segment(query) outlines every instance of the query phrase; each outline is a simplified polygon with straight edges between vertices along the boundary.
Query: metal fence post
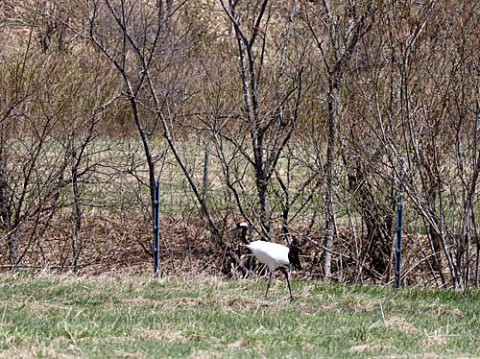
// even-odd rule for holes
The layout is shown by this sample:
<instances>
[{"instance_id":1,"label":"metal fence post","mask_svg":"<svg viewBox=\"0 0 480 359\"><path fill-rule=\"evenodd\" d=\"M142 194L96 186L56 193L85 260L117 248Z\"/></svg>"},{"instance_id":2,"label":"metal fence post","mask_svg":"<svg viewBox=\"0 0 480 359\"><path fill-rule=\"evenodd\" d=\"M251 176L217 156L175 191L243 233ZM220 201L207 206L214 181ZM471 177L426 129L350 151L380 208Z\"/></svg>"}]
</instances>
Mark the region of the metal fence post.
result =
<instances>
[{"instance_id":1,"label":"metal fence post","mask_svg":"<svg viewBox=\"0 0 480 359\"><path fill-rule=\"evenodd\" d=\"M397 205L397 220L396 233L395 256L395 288L401 288L401 271L402 249L402 241L403 219L403 211L404 207L403 200L403 194L404 190L403 185L403 174L400 179L400 186Z\"/></svg>"},{"instance_id":2,"label":"metal fence post","mask_svg":"<svg viewBox=\"0 0 480 359\"><path fill-rule=\"evenodd\" d=\"M155 184L154 197L154 213L153 236L153 256L154 272L155 276L160 277L160 181L156 180Z\"/></svg>"},{"instance_id":3,"label":"metal fence post","mask_svg":"<svg viewBox=\"0 0 480 359\"><path fill-rule=\"evenodd\" d=\"M210 152L208 146L205 149L204 165L203 186L202 203L203 201L203 209L204 211L207 207L207 194L209 183L209 174L210 156Z\"/></svg>"}]
</instances>

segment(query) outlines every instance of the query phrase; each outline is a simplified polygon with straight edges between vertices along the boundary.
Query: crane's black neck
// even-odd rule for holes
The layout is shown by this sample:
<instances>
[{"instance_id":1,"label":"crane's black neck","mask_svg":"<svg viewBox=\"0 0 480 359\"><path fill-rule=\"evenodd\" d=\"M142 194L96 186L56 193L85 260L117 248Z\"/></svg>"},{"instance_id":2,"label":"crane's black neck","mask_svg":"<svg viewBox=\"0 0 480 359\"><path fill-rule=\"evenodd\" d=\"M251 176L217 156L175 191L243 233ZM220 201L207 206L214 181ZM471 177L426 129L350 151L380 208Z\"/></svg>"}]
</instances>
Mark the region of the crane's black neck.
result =
<instances>
[{"instance_id":1,"label":"crane's black neck","mask_svg":"<svg viewBox=\"0 0 480 359\"><path fill-rule=\"evenodd\" d=\"M247 232L248 228L246 226L242 226L239 224L237 224L237 228L241 229L241 239L243 243L248 244L250 243L247 238Z\"/></svg>"}]
</instances>

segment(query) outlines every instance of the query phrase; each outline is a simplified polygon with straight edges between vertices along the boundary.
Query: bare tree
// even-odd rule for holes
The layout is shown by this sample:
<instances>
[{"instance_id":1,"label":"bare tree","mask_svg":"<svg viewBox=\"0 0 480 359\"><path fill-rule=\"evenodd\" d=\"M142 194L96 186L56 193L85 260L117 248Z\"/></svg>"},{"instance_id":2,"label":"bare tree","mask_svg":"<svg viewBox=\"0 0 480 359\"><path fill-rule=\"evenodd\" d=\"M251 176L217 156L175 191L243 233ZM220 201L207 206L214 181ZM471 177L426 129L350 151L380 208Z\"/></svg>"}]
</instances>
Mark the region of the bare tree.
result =
<instances>
[{"instance_id":1,"label":"bare tree","mask_svg":"<svg viewBox=\"0 0 480 359\"><path fill-rule=\"evenodd\" d=\"M233 27L239 59L239 78L243 93L243 110L239 115L239 126L223 126L217 133L217 149L225 156L224 150L221 146L221 141L225 141L233 145L236 154L240 154L245 162L241 169L252 165L255 182L255 188L258 199L258 216L260 227L258 231L263 238L270 240L271 220L270 186L275 175L278 162L294 131L298 120L301 101L304 68L299 63L292 66L287 55L292 47L292 38L298 10L298 2L294 1L289 9L285 30L282 34L278 56L268 56L266 49L274 34L269 32L269 27L274 8L268 0L257 1L250 11L248 2L222 0L221 3L224 11ZM241 182L234 178L228 159L223 157L227 183L234 196L242 214L253 224L242 204L241 196L237 187L241 186ZM272 99L267 92L268 86L273 86L274 91ZM272 80L267 77L274 73ZM271 62L276 63L276 68L272 66Z\"/></svg>"},{"instance_id":2,"label":"bare tree","mask_svg":"<svg viewBox=\"0 0 480 359\"><path fill-rule=\"evenodd\" d=\"M186 157L182 156L176 137L177 116L181 117L175 104L181 101L182 96L188 97L188 86L182 90L180 85L188 83L181 78L182 66L188 56L181 44L183 33L170 33L174 15L187 1L181 2L175 8L170 0L165 8L163 1L159 1L155 7L134 1L124 0L117 2L105 0L89 2L89 36L96 48L100 50L116 69L125 87L123 94L130 104L132 117L143 145L145 158L147 162L151 203L153 207L153 192L157 175L155 165L156 158L149 139L154 138L155 130L160 126L168 146L190 187L196 200L202 211L212 232L220 245L227 250L238 266L246 273L248 271L235 253L228 248L222 231L203 198L203 192L187 164ZM113 32L106 37L103 30L106 22ZM147 121L154 119L153 124Z\"/></svg>"},{"instance_id":3,"label":"bare tree","mask_svg":"<svg viewBox=\"0 0 480 359\"><path fill-rule=\"evenodd\" d=\"M328 107L327 130L327 149L325 169L326 183L325 206L325 227L324 250L322 263L324 278L329 281L331 274L331 262L335 231L335 218L334 201L337 153L337 143L338 139L337 130L341 115L342 102L341 93L346 70L359 42L369 30L372 15L375 9L369 1L366 5L355 2L351 2L340 4L332 4L329 0L321 1L322 10L318 16L323 18L317 22L309 21L309 25L321 55L328 81L327 103Z\"/></svg>"}]
</instances>

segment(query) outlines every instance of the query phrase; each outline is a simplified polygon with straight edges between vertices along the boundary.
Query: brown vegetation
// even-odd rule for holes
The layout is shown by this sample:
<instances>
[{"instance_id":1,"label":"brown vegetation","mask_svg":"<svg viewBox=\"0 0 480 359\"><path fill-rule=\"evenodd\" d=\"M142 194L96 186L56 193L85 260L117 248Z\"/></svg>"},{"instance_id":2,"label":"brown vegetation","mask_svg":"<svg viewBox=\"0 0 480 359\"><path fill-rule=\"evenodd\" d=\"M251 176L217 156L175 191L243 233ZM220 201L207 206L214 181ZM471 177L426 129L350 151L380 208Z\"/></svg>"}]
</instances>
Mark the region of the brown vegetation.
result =
<instances>
[{"instance_id":1,"label":"brown vegetation","mask_svg":"<svg viewBox=\"0 0 480 359\"><path fill-rule=\"evenodd\" d=\"M405 204L403 282L462 288L478 285L480 277L477 191L480 163L479 5L475 3L392 1L234 1L33 0L3 1L0 5L0 261L4 268L49 267L97 272L125 267L148 270L154 182L158 177L162 184L162 259L164 272L222 272L229 276L246 275L251 268L231 229L240 217L250 223L251 236L302 245L306 275L341 281L392 281L397 199L403 193Z\"/></svg>"}]
</instances>

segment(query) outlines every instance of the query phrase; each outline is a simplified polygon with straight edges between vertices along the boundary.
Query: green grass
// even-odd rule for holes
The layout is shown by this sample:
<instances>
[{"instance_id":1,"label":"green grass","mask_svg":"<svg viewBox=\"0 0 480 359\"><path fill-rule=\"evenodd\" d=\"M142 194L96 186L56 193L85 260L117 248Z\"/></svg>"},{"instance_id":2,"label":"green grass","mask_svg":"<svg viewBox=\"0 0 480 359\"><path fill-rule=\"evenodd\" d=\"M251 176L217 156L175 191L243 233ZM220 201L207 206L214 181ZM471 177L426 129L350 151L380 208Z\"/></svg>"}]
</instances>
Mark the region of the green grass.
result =
<instances>
[{"instance_id":1,"label":"green grass","mask_svg":"<svg viewBox=\"0 0 480 359\"><path fill-rule=\"evenodd\" d=\"M300 358L425 357L480 357L479 291L434 291L415 288L397 290L385 287L328 285L314 281L293 281L297 300L290 304L283 281L277 280L272 286L269 298L264 300L265 279L231 281L212 279L185 280L177 279L156 280L148 277L82 277L51 275L18 275L2 274L0 280L0 358L120 358L212 358Z\"/></svg>"}]
</instances>

